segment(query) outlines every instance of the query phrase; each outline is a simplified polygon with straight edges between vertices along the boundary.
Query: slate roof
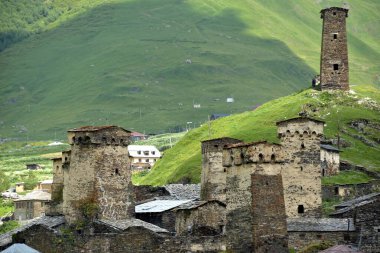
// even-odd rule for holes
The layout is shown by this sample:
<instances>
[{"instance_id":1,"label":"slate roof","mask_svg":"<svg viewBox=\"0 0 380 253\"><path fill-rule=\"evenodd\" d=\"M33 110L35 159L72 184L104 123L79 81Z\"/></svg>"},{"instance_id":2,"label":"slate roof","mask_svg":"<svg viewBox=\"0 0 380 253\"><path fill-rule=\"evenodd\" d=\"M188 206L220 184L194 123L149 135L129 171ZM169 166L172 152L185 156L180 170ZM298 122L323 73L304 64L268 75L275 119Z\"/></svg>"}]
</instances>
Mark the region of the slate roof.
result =
<instances>
[{"instance_id":1,"label":"slate roof","mask_svg":"<svg viewBox=\"0 0 380 253\"><path fill-rule=\"evenodd\" d=\"M339 209L348 207L352 207L352 206L356 205L356 206L362 203L367 203L372 199L377 198L375 197L380 196L380 192L375 192L377 193L373 193L356 198L348 201L343 202L337 205L335 205L335 209Z\"/></svg>"},{"instance_id":2,"label":"slate roof","mask_svg":"<svg viewBox=\"0 0 380 253\"><path fill-rule=\"evenodd\" d=\"M43 217L36 218L32 220L31 221L31 222L25 225L19 227L15 229L4 234L0 234L0 246L4 246L11 243L12 241L12 235L25 230L35 225L41 225L47 228L53 228L65 223L65 220L63 216L45 216Z\"/></svg>"},{"instance_id":3,"label":"slate roof","mask_svg":"<svg viewBox=\"0 0 380 253\"><path fill-rule=\"evenodd\" d=\"M362 206L373 203L377 201L380 201L380 192L376 193L374 193L357 198L350 201L344 202L340 204L335 206L336 211L330 215L335 215L344 213L352 210L356 208L357 207Z\"/></svg>"},{"instance_id":4,"label":"slate roof","mask_svg":"<svg viewBox=\"0 0 380 253\"><path fill-rule=\"evenodd\" d=\"M219 138L209 139L201 141L202 143L205 142L212 142L220 140L230 140L242 142L243 141L235 138L227 137L221 137Z\"/></svg>"},{"instance_id":5,"label":"slate roof","mask_svg":"<svg viewBox=\"0 0 380 253\"><path fill-rule=\"evenodd\" d=\"M131 227L142 227L157 233L169 233L169 231L167 230L150 223L137 219L131 218L133 219L115 220L114 221L108 220L97 220L96 222L102 223L107 225L121 230L125 230Z\"/></svg>"},{"instance_id":6,"label":"slate roof","mask_svg":"<svg viewBox=\"0 0 380 253\"><path fill-rule=\"evenodd\" d=\"M288 218L287 221L288 232L305 232L309 231L309 232L313 231L317 232L324 232L347 231L355 231L354 223L352 218L347 219L325 218Z\"/></svg>"},{"instance_id":7,"label":"slate roof","mask_svg":"<svg viewBox=\"0 0 380 253\"><path fill-rule=\"evenodd\" d=\"M330 151L336 152L340 152L341 151L337 148L333 146L324 144L322 144L319 146L323 149Z\"/></svg>"},{"instance_id":8,"label":"slate roof","mask_svg":"<svg viewBox=\"0 0 380 253\"><path fill-rule=\"evenodd\" d=\"M216 200L212 200L208 201L192 201L185 203L181 205L174 209L177 211L178 210L186 210L195 209L204 205L211 202L215 202L225 207L226 205L226 204L220 201Z\"/></svg>"},{"instance_id":9,"label":"slate roof","mask_svg":"<svg viewBox=\"0 0 380 253\"><path fill-rule=\"evenodd\" d=\"M138 213L158 213L170 210L183 204L189 202L191 202L191 200L156 200L148 202L138 205L135 206L135 212Z\"/></svg>"},{"instance_id":10,"label":"slate roof","mask_svg":"<svg viewBox=\"0 0 380 253\"><path fill-rule=\"evenodd\" d=\"M300 120L307 121L312 121L318 123L324 123L322 124L326 123L324 121L311 118L307 117L294 117L296 118L292 118L279 121L276 122L276 125L279 125L286 122L296 121Z\"/></svg>"},{"instance_id":11,"label":"slate roof","mask_svg":"<svg viewBox=\"0 0 380 253\"><path fill-rule=\"evenodd\" d=\"M183 200L191 200L200 199L200 193L201 189L200 184L170 184L163 187L169 192L172 197L172 199Z\"/></svg>"},{"instance_id":12,"label":"slate roof","mask_svg":"<svg viewBox=\"0 0 380 253\"><path fill-rule=\"evenodd\" d=\"M41 190L36 190L29 193L24 196L23 196L18 199L13 201L17 201L34 200L38 200L47 201L51 200L51 194L45 191Z\"/></svg>"},{"instance_id":13,"label":"slate roof","mask_svg":"<svg viewBox=\"0 0 380 253\"><path fill-rule=\"evenodd\" d=\"M360 251L356 248L353 247L349 245L336 245L332 247L322 251L319 252L322 253L362 253L362 251Z\"/></svg>"}]
</instances>

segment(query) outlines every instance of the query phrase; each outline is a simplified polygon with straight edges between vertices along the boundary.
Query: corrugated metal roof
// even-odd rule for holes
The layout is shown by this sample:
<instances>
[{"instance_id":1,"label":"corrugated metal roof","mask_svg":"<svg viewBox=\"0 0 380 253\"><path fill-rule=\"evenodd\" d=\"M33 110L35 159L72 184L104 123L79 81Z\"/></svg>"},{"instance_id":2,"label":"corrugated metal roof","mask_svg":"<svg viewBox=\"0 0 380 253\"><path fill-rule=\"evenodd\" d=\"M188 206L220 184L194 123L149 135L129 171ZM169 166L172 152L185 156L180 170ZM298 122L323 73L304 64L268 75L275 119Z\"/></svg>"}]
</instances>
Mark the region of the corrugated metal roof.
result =
<instances>
[{"instance_id":1,"label":"corrugated metal roof","mask_svg":"<svg viewBox=\"0 0 380 253\"><path fill-rule=\"evenodd\" d=\"M16 243L1 252L2 253L40 253L40 252L26 245L27 244Z\"/></svg>"},{"instance_id":2,"label":"corrugated metal roof","mask_svg":"<svg viewBox=\"0 0 380 253\"><path fill-rule=\"evenodd\" d=\"M288 218L287 221L288 227L288 231L306 231L304 232L311 231L326 232L343 231L355 231L354 223L352 218L347 219L327 218Z\"/></svg>"},{"instance_id":3,"label":"corrugated metal roof","mask_svg":"<svg viewBox=\"0 0 380 253\"><path fill-rule=\"evenodd\" d=\"M181 205L188 202L193 201L191 200L155 200L143 204L137 205L135 207L135 212L138 213L157 213L166 211L172 209Z\"/></svg>"}]
</instances>

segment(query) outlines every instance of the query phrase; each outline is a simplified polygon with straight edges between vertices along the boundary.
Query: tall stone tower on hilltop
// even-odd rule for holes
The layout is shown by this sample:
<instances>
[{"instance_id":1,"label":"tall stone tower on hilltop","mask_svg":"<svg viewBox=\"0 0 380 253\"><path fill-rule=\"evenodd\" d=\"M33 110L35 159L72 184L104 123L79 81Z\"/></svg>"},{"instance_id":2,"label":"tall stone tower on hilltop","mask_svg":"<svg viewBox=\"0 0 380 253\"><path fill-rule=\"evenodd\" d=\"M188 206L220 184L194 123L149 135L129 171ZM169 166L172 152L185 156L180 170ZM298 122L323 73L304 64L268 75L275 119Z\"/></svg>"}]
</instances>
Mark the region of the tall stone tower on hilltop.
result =
<instances>
[{"instance_id":1,"label":"tall stone tower on hilltop","mask_svg":"<svg viewBox=\"0 0 380 253\"><path fill-rule=\"evenodd\" d=\"M116 126L102 126L98 127L88 126L86 127L76 128L68 131L68 137L71 147L70 164L64 170L63 205L63 212L67 221L72 224L83 218L94 218L112 220L118 220L132 217L134 207L133 204L130 164L127 146L130 142L130 131L124 129Z\"/></svg>"},{"instance_id":2,"label":"tall stone tower on hilltop","mask_svg":"<svg viewBox=\"0 0 380 253\"><path fill-rule=\"evenodd\" d=\"M347 45L346 22L346 17L348 17L348 9L336 7L332 7L321 10L321 17L323 22L321 54L320 71L320 80L321 90L349 90L349 77L348 54Z\"/></svg>"}]
</instances>

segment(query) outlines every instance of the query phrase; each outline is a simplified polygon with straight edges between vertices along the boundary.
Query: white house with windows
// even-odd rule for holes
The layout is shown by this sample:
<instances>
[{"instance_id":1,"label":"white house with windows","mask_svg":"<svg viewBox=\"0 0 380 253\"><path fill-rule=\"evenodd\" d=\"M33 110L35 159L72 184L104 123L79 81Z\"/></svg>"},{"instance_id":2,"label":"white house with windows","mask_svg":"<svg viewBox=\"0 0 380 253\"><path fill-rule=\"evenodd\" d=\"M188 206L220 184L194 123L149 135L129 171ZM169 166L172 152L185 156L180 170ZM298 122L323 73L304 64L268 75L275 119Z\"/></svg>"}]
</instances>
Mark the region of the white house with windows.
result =
<instances>
[{"instance_id":1,"label":"white house with windows","mask_svg":"<svg viewBox=\"0 0 380 253\"><path fill-rule=\"evenodd\" d=\"M159 150L154 146L146 145L128 145L128 150L131 162L132 169L150 169L161 156L161 154Z\"/></svg>"}]
</instances>

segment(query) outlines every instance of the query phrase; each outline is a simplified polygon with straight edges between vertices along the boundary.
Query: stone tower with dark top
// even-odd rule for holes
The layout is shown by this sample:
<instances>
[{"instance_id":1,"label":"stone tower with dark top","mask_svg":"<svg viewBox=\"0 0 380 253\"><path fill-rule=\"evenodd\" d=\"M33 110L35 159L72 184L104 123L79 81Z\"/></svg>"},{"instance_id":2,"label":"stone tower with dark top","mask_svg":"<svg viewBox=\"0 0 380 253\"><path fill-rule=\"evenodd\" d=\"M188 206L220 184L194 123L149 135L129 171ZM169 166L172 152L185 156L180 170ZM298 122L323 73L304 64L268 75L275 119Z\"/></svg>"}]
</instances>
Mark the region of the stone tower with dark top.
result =
<instances>
[{"instance_id":1,"label":"stone tower with dark top","mask_svg":"<svg viewBox=\"0 0 380 253\"><path fill-rule=\"evenodd\" d=\"M346 22L346 17L348 17L348 9L336 7L332 7L321 10L321 17L323 20L322 41L321 50L320 75L320 84L321 90L349 90L349 77L348 54L347 45Z\"/></svg>"}]
</instances>

